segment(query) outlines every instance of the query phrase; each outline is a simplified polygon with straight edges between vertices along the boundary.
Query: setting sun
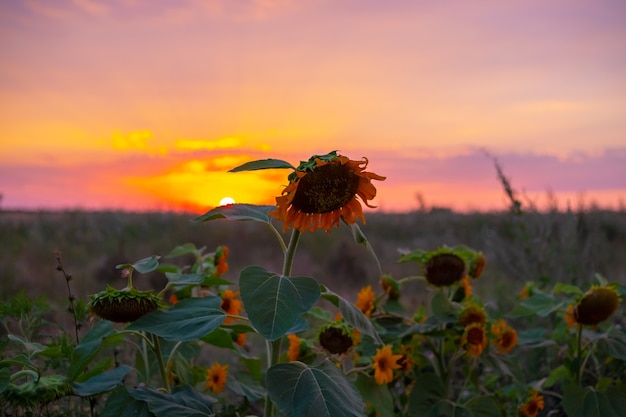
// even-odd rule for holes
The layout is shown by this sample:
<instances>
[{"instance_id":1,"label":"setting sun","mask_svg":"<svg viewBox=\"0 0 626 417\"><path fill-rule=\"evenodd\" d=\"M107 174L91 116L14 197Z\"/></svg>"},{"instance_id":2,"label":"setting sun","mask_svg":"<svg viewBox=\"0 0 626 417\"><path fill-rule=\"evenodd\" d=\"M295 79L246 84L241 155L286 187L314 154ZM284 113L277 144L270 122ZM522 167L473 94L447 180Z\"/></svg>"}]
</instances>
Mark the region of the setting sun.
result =
<instances>
[{"instance_id":1,"label":"setting sun","mask_svg":"<svg viewBox=\"0 0 626 417\"><path fill-rule=\"evenodd\" d=\"M235 202L235 200L231 197L223 197L220 201L219 205L222 206L232 204L236 203Z\"/></svg>"}]
</instances>

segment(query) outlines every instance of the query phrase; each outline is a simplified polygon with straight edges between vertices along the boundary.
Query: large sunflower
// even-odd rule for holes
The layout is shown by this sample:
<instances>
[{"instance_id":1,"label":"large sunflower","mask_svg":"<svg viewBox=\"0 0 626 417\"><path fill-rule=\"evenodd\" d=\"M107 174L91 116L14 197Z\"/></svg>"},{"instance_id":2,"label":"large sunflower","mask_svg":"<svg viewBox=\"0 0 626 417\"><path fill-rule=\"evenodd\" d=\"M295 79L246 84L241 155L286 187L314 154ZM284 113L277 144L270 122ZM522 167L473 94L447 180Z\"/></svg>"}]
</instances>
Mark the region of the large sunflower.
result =
<instances>
[{"instance_id":1,"label":"large sunflower","mask_svg":"<svg viewBox=\"0 0 626 417\"><path fill-rule=\"evenodd\" d=\"M309 230L323 229L327 231L337 226L342 217L349 224L353 224L359 218L365 223L362 207L357 197L368 207L375 208L367 202L376 197L376 189L371 182L373 179L381 181L387 178L364 170L368 164L368 159L364 157L361 161L351 160L345 156L338 155L335 150L325 155L315 155L306 162L302 162L289 177L289 183L280 196L276 198L277 209L268 213L283 222L283 232L292 227L302 232Z\"/></svg>"}]
</instances>

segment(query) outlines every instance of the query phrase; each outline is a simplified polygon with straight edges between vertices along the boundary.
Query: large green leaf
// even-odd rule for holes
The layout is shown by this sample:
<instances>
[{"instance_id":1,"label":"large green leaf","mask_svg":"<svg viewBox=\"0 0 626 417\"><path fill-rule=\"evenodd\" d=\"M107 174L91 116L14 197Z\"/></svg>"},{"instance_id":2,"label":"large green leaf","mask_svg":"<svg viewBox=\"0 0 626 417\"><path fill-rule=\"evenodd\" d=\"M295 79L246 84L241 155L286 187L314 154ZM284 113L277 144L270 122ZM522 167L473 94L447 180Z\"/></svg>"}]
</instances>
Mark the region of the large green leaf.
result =
<instances>
[{"instance_id":1,"label":"large green leaf","mask_svg":"<svg viewBox=\"0 0 626 417\"><path fill-rule=\"evenodd\" d=\"M193 219L192 222L203 222L220 219L225 219L233 221L257 221L266 223L270 223L270 218L267 213L275 209L275 206L263 205L241 204L229 204L231 205L220 206L210 210L204 214Z\"/></svg>"},{"instance_id":2,"label":"large green leaf","mask_svg":"<svg viewBox=\"0 0 626 417\"><path fill-rule=\"evenodd\" d=\"M267 373L267 386L270 397L280 411L288 417L359 417L363 415L364 403L356 390L337 366L327 359L319 365L312 367L300 362L282 363L271 367Z\"/></svg>"},{"instance_id":3,"label":"large green leaf","mask_svg":"<svg viewBox=\"0 0 626 417\"><path fill-rule=\"evenodd\" d=\"M221 297L212 296L210 297L184 299L167 311L157 310L142 317L128 326L128 330L138 330L155 334L167 340L180 341L187 341L197 339L210 333L221 325L225 318L225 312L221 308Z\"/></svg>"},{"instance_id":4,"label":"large green leaf","mask_svg":"<svg viewBox=\"0 0 626 417\"><path fill-rule=\"evenodd\" d=\"M599 339L598 344L599 347L607 352L609 356L620 359L626 361L626 334L624 331L614 328L612 328L605 336Z\"/></svg>"},{"instance_id":5,"label":"large green leaf","mask_svg":"<svg viewBox=\"0 0 626 417\"><path fill-rule=\"evenodd\" d=\"M378 333L371 322L357 307L326 287L322 285L322 297L332 303L337 307L338 307L345 321L349 324L363 333L373 338L377 344L383 344L383 343Z\"/></svg>"},{"instance_id":6,"label":"large green leaf","mask_svg":"<svg viewBox=\"0 0 626 417\"><path fill-rule=\"evenodd\" d=\"M150 387L142 387L130 390L129 393L134 399L146 402L150 411L157 417L209 417L214 415L211 410L212 405L216 400L199 392L189 386L183 386L181 387L176 387L172 393L164 393Z\"/></svg>"},{"instance_id":7,"label":"large green leaf","mask_svg":"<svg viewBox=\"0 0 626 417\"><path fill-rule=\"evenodd\" d=\"M108 397L102 412L101 417L154 417L155 415L149 410L148 405L145 401L137 400L130 395L127 388L123 386L118 386Z\"/></svg>"},{"instance_id":8,"label":"large green leaf","mask_svg":"<svg viewBox=\"0 0 626 417\"><path fill-rule=\"evenodd\" d=\"M500 408L496 400L493 396L476 396L471 399L465 404L466 409L471 412L474 417L501 417L502 413Z\"/></svg>"},{"instance_id":9,"label":"large green leaf","mask_svg":"<svg viewBox=\"0 0 626 417\"><path fill-rule=\"evenodd\" d=\"M591 389L588 389L584 397L583 402L582 412L585 417L623 417L625 410L624 409L614 410L606 395L602 392Z\"/></svg>"},{"instance_id":10,"label":"large green leaf","mask_svg":"<svg viewBox=\"0 0 626 417\"><path fill-rule=\"evenodd\" d=\"M313 278L305 277L287 277L273 273L259 266L249 266L241 271L239 282L241 296L246 312L256 330L266 339L272 341L282 337L295 327L300 327L302 321L301 316L308 311L319 298L320 294L319 284Z\"/></svg>"},{"instance_id":11,"label":"large green leaf","mask_svg":"<svg viewBox=\"0 0 626 417\"><path fill-rule=\"evenodd\" d=\"M564 301L558 301L553 295L542 293L536 293L523 301L508 315L512 317L523 317L531 315L537 315L541 317L546 317L552 313L562 308L565 303Z\"/></svg>"},{"instance_id":12,"label":"large green leaf","mask_svg":"<svg viewBox=\"0 0 626 417\"><path fill-rule=\"evenodd\" d=\"M284 160L274 159L266 159L260 160L252 161L245 163L230 170L227 172L238 172L258 170L267 169L286 169L286 168L295 170L296 168L292 165Z\"/></svg>"},{"instance_id":13,"label":"large green leaf","mask_svg":"<svg viewBox=\"0 0 626 417\"><path fill-rule=\"evenodd\" d=\"M101 373L82 383L74 383L72 386L77 395L85 397L90 396L108 391L112 389L117 385L122 382L125 377L132 369L132 368L126 365L122 365L118 367L106 372Z\"/></svg>"},{"instance_id":14,"label":"large green leaf","mask_svg":"<svg viewBox=\"0 0 626 417\"><path fill-rule=\"evenodd\" d=\"M360 372L355 383L355 384L364 399L365 397L380 417L394 417L394 400L389 388L386 384L383 385L377 384L373 378L369 377Z\"/></svg>"},{"instance_id":15,"label":"large green leaf","mask_svg":"<svg viewBox=\"0 0 626 417\"><path fill-rule=\"evenodd\" d=\"M444 387L440 378L435 373L425 373L417 376L415 385L412 389L409 398L409 415L412 417L420 417L425 416L444 398Z\"/></svg>"},{"instance_id":16,"label":"large green leaf","mask_svg":"<svg viewBox=\"0 0 626 417\"><path fill-rule=\"evenodd\" d=\"M66 375L70 381L74 381L90 362L98 353L103 346L114 343L120 338L108 338L115 333L112 322L108 321L99 321L91 330L90 332L85 335L80 343L74 347L71 356L70 366Z\"/></svg>"}]
</instances>

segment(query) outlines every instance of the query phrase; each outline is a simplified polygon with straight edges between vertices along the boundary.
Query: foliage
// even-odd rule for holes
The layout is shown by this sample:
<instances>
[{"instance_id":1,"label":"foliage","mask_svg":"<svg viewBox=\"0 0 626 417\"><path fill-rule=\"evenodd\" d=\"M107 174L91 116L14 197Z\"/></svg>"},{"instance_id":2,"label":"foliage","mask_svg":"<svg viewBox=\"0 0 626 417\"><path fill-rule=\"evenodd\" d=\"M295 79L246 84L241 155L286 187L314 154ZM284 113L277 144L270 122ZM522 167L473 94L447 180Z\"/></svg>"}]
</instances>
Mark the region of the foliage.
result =
<instances>
[{"instance_id":1,"label":"foliage","mask_svg":"<svg viewBox=\"0 0 626 417\"><path fill-rule=\"evenodd\" d=\"M355 223L347 226L354 243L375 264L376 283L361 283L362 291L343 295L328 282L291 271L303 233L295 229L287 238L275 228L269 213L274 207L234 204L213 209L195 219L195 223L229 222L243 228L252 223L264 227L276 238L281 260L242 267L236 285L222 276L228 271L229 254L239 252L238 245L218 245L213 252L190 242L172 248L166 256L152 255L133 262L114 262L125 284L121 290L108 283L89 303L74 296L69 286L71 280L57 252L57 269L65 275L74 327L71 332L46 320L51 308L45 298L31 298L22 293L0 304L0 317L7 337L0 344L0 410L11 415L196 416L282 415L287 416L467 416L486 417L527 415L619 416L626 404L626 340L623 303L626 287L609 281L600 274L560 282L540 274L528 275L522 292L508 306L476 292L474 286L482 280L486 255L466 244L438 245L395 252L395 261L409 272L396 278L379 259L376 243ZM264 160L238 166L233 172L256 169L294 168L284 161ZM111 313L100 304L120 310L128 307L133 312L111 322ZM146 290L136 288L156 274L163 286ZM420 304L409 298L411 287L423 293ZM581 316L598 308L591 325ZM523 216L518 197L512 216ZM150 300L150 308L136 308L140 300ZM433 274L454 278L435 280ZM507 180L507 194L515 195ZM349 256L349 251L341 251L339 257ZM525 263L535 262L529 253Z\"/></svg>"}]
</instances>

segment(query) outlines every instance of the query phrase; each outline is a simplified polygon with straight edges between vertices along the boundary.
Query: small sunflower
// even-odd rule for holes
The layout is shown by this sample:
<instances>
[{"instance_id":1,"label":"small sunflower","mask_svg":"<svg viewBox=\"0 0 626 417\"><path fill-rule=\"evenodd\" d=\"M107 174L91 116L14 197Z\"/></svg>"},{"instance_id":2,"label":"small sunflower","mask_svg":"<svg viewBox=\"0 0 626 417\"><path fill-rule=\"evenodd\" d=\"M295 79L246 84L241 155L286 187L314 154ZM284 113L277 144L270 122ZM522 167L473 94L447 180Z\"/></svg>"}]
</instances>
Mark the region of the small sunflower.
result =
<instances>
[{"instance_id":1,"label":"small sunflower","mask_svg":"<svg viewBox=\"0 0 626 417\"><path fill-rule=\"evenodd\" d=\"M474 279L478 278L481 276L486 264L486 259L482 253L483 252L477 252L473 259L471 260L471 264L469 274Z\"/></svg>"},{"instance_id":2,"label":"small sunflower","mask_svg":"<svg viewBox=\"0 0 626 417\"><path fill-rule=\"evenodd\" d=\"M516 331L511 327L501 318L497 323L491 325L491 330L492 334L496 337L495 343L498 351L501 354L506 354L512 350L516 346L518 341L518 337Z\"/></svg>"},{"instance_id":3,"label":"small sunflower","mask_svg":"<svg viewBox=\"0 0 626 417\"><path fill-rule=\"evenodd\" d=\"M157 309L160 303L160 298L151 291L140 291L133 288L129 289L118 290L107 285L107 289L91 296L90 309L94 314L103 319L108 320L113 322L126 323L135 321L144 315Z\"/></svg>"},{"instance_id":4,"label":"small sunflower","mask_svg":"<svg viewBox=\"0 0 626 417\"><path fill-rule=\"evenodd\" d=\"M215 393L221 392L224 390L227 378L229 365L222 365L216 361L207 371L205 386L206 389L210 390Z\"/></svg>"},{"instance_id":5,"label":"small sunflower","mask_svg":"<svg viewBox=\"0 0 626 417\"><path fill-rule=\"evenodd\" d=\"M357 300L355 306L368 317L370 317L372 312L374 308L375 294L370 284L367 286L362 288L359 292L357 296Z\"/></svg>"},{"instance_id":6,"label":"small sunflower","mask_svg":"<svg viewBox=\"0 0 626 417\"><path fill-rule=\"evenodd\" d=\"M462 346L466 351L469 356L475 357L479 357L487 346L487 337L484 325L479 323L472 323L466 327L462 339Z\"/></svg>"},{"instance_id":7,"label":"small sunflower","mask_svg":"<svg viewBox=\"0 0 626 417\"><path fill-rule=\"evenodd\" d=\"M382 288L385 292L390 300L395 300L395 301L399 300L400 296L400 286L397 281L396 281L389 275L383 275L381 279L381 284Z\"/></svg>"},{"instance_id":8,"label":"small sunflower","mask_svg":"<svg viewBox=\"0 0 626 417\"><path fill-rule=\"evenodd\" d=\"M237 315L243 310L242 301L235 298L239 295L239 291L235 292L231 290L227 289L222 293L222 299L221 308L229 315ZM228 324L234 320L230 317L226 317L224 323Z\"/></svg>"},{"instance_id":9,"label":"small sunflower","mask_svg":"<svg viewBox=\"0 0 626 417\"><path fill-rule=\"evenodd\" d=\"M544 409L544 397L537 392L535 390L532 395L528 401L523 405L519 408L519 412L525 417L535 417L538 415L539 411Z\"/></svg>"},{"instance_id":10,"label":"small sunflower","mask_svg":"<svg viewBox=\"0 0 626 417\"><path fill-rule=\"evenodd\" d=\"M573 316L577 323L584 325L596 325L606 320L616 311L619 306L620 301L620 297L616 290L611 286L606 285L604 286L593 286L583 297L573 310Z\"/></svg>"},{"instance_id":11,"label":"small sunflower","mask_svg":"<svg viewBox=\"0 0 626 417\"><path fill-rule=\"evenodd\" d=\"M336 227L342 217L349 224L353 224L359 218L365 223L362 207L357 197L368 207L373 208L368 202L376 197L376 189L371 181L376 180L382 181L387 178L365 171L368 164L368 159L364 157L361 161L351 160L345 156L338 155L335 150L325 155L315 155L307 161L300 164L293 173L289 175L289 183L280 196L276 198L277 209L268 214L283 222L283 232L292 227L302 232L309 230L324 229L328 232L332 227Z\"/></svg>"},{"instance_id":12,"label":"small sunflower","mask_svg":"<svg viewBox=\"0 0 626 417\"><path fill-rule=\"evenodd\" d=\"M469 279L469 275L465 275L465 276L460 282L461 286L462 286L464 298L469 298L472 294L472 287Z\"/></svg>"},{"instance_id":13,"label":"small sunflower","mask_svg":"<svg viewBox=\"0 0 626 417\"><path fill-rule=\"evenodd\" d=\"M461 312L459 316L459 324L466 327L473 323L477 323L482 325L486 324L487 318L485 310L481 307L469 301Z\"/></svg>"},{"instance_id":14,"label":"small sunflower","mask_svg":"<svg viewBox=\"0 0 626 417\"><path fill-rule=\"evenodd\" d=\"M228 271L228 266L227 259L229 252L228 246L219 246L215 253L214 261L216 269L216 275L220 276Z\"/></svg>"},{"instance_id":15,"label":"small sunflower","mask_svg":"<svg viewBox=\"0 0 626 417\"><path fill-rule=\"evenodd\" d=\"M574 305L570 304L567 307L567 311L565 312L564 317L565 322L568 327L573 328L577 326L577 324L576 320L574 316Z\"/></svg>"},{"instance_id":16,"label":"small sunflower","mask_svg":"<svg viewBox=\"0 0 626 417\"><path fill-rule=\"evenodd\" d=\"M386 345L381 348L376 350L376 354L372 358L373 360L374 376L376 383L380 385L390 383L393 379L393 370L402 368L398 361L402 359L404 355L393 355L390 345Z\"/></svg>"}]
</instances>

